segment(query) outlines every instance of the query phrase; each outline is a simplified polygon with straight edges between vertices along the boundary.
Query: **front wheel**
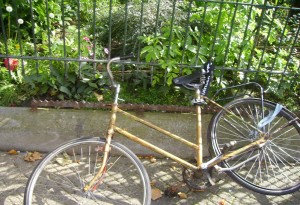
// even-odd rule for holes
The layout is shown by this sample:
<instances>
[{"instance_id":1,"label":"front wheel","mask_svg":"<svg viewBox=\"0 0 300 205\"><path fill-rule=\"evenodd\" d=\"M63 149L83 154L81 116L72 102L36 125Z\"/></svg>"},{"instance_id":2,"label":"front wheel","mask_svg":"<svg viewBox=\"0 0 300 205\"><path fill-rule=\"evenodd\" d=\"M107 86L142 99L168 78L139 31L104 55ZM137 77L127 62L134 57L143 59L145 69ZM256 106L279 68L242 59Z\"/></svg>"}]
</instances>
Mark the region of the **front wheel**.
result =
<instances>
[{"instance_id":1,"label":"front wheel","mask_svg":"<svg viewBox=\"0 0 300 205\"><path fill-rule=\"evenodd\" d=\"M93 189L86 192L82 191L85 186L95 175L102 164L103 150L106 139L96 138L84 138L71 141L57 148L46 156L33 171L29 179L25 190L24 201L24 205L39 204L99 204L103 205L108 204L125 204L148 205L151 201L151 191L149 179L146 171L138 158L130 150L118 143L112 141L109 158L105 169L105 173L100 177Z\"/></svg>"},{"instance_id":2,"label":"front wheel","mask_svg":"<svg viewBox=\"0 0 300 205\"><path fill-rule=\"evenodd\" d=\"M269 195L279 195L288 194L299 190L300 186L300 126L295 117L291 112L283 108L274 119L272 122L259 129L271 136L262 147L240 154L223 162L221 165L222 167L229 168L247 161L243 166L227 172L230 177L238 183L247 188L259 193ZM214 155L220 155L225 144L232 141L236 141L235 149L242 147L260 138L260 133L254 128L258 128L258 124L263 118L262 110L267 117L269 113L275 110L276 104L265 100L262 107L261 100L257 99L240 99L231 102L224 106L224 108L212 118L208 133L208 139L211 145Z\"/></svg>"}]
</instances>

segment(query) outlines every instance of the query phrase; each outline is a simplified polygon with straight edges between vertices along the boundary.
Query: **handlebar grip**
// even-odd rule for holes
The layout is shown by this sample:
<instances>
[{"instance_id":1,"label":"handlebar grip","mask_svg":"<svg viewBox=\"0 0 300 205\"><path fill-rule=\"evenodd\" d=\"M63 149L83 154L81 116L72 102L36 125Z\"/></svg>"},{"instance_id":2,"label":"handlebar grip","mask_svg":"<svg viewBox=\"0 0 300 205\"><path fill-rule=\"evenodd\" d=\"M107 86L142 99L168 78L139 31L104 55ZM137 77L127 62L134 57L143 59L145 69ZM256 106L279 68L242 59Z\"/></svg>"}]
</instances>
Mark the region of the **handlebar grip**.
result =
<instances>
[{"instance_id":1,"label":"handlebar grip","mask_svg":"<svg viewBox=\"0 0 300 205\"><path fill-rule=\"evenodd\" d=\"M135 57L134 54L135 53L130 53L130 54L126 56L120 57L120 60L125 60L130 59Z\"/></svg>"}]
</instances>

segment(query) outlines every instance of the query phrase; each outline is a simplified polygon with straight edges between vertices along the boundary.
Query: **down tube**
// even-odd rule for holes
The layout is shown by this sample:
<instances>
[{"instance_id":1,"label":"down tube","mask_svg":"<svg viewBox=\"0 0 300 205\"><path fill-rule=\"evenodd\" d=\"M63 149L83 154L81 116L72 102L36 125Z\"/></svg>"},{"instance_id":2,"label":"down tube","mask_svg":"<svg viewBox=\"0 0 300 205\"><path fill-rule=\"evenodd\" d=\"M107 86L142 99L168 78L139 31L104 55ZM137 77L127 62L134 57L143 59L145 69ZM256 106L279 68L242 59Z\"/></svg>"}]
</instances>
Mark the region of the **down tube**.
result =
<instances>
[{"instance_id":1,"label":"down tube","mask_svg":"<svg viewBox=\"0 0 300 205\"><path fill-rule=\"evenodd\" d=\"M144 140L120 128L115 126L114 129L115 131L129 139L149 149L173 160L181 164L186 167L193 169L198 169L200 168L170 153Z\"/></svg>"}]
</instances>

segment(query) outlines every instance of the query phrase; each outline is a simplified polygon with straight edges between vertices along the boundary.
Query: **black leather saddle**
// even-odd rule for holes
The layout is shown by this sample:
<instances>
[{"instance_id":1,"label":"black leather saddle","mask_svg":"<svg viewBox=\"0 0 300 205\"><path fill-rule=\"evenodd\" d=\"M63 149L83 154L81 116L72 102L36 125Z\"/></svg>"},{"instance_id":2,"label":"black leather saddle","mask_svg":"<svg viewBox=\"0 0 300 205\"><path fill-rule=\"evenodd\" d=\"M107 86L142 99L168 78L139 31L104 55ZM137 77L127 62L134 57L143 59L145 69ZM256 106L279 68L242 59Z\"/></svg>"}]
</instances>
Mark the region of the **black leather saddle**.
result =
<instances>
[{"instance_id":1,"label":"black leather saddle","mask_svg":"<svg viewBox=\"0 0 300 205\"><path fill-rule=\"evenodd\" d=\"M201 95L207 95L213 75L213 71L215 68L213 62L209 61L208 62L204 64L202 69L193 71L191 74L183 76L178 77L173 79L173 83L177 86L181 86L186 88L189 89L193 90L197 89L201 89Z\"/></svg>"}]
</instances>

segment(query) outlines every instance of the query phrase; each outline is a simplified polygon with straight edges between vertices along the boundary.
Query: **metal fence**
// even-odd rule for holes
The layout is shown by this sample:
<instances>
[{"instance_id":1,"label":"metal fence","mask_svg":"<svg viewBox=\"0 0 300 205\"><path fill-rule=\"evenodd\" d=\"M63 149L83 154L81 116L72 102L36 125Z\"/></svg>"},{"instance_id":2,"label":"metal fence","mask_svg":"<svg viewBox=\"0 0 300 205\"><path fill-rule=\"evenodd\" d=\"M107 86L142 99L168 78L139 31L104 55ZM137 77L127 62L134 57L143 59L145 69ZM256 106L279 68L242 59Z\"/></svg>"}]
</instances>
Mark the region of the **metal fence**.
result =
<instances>
[{"instance_id":1,"label":"metal fence","mask_svg":"<svg viewBox=\"0 0 300 205\"><path fill-rule=\"evenodd\" d=\"M287 87L293 86L299 88L298 78L300 70L299 39L299 9L296 1L258 0L198 0L194 1L164 0L49 0L42 1L36 0L19 1L15 0L0 0L0 56L3 60L2 67L7 69L11 73L17 69L13 59L18 59L18 69L24 75L43 75L56 73L63 69L65 77L73 78L69 71L73 70L84 75L85 70L84 66L89 65L95 70L102 70L102 64L106 63L109 58L119 55L125 55L131 52L136 53L136 59L122 63L122 78L126 78L129 69L142 70L147 72L146 78L154 84L170 84L172 77L191 72L191 69L199 68L207 59L213 59L217 68L215 74L219 88L242 82L256 81L261 83L275 93L279 88L284 92Z\"/></svg>"}]
</instances>

